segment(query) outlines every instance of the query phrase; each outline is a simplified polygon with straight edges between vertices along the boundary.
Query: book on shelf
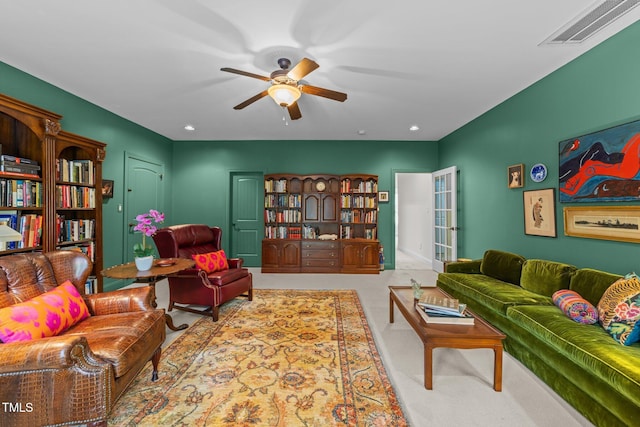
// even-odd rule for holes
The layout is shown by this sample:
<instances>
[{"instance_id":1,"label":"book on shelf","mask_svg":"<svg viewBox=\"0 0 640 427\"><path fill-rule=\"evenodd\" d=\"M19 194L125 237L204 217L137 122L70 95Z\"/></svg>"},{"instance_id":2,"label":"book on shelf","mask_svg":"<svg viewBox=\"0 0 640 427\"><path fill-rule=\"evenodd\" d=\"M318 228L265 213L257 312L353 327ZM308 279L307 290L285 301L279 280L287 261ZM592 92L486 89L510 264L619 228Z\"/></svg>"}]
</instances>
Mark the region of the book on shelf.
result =
<instances>
[{"instance_id":1,"label":"book on shelf","mask_svg":"<svg viewBox=\"0 0 640 427\"><path fill-rule=\"evenodd\" d=\"M474 325L474 318L466 309L459 315L449 315L440 313L436 313L428 312L420 305L416 305L416 310L426 323L431 324L441 324L464 325Z\"/></svg>"},{"instance_id":2,"label":"book on shelf","mask_svg":"<svg viewBox=\"0 0 640 427\"><path fill-rule=\"evenodd\" d=\"M0 171L0 176L6 177L8 178L12 177L16 177L27 178L27 179L32 178L40 178L38 174L28 173L8 172L4 171Z\"/></svg>"},{"instance_id":3,"label":"book on shelf","mask_svg":"<svg viewBox=\"0 0 640 427\"><path fill-rule=\"evenodd\" d=\"M56 178L58 181L71 182L92 185L95 183L95 172L93 160L88 160L78 159L74 160L62 159L56 159Z\"/></svg>"},{"instance_id":4,"label":"book on shelf","mask_svg":"<svg viewBox=\"0 0 640 427\"><path fill-rule=\"evenodd\" d=\"M40 246L42 233L42 215L32 214L25 214L20 216L19 221L19 231L22 236L22 240L18 244L18 248L27 248Z\"/></svg>"},{"instance_id":5,"label":"book on shelf","mask_svg":"<svg viewBox=\"0 0 640 427\"><path fill-rule=\"evenodd\" d=\"M38 161L27 158L20 157L8 155L7 154L4 154L0 155L0 161L5 162L10 162L15 163L26 164L36 166L38 165Z\"/></svg>"},{"instance_id":6,"label":"book on shelf","mask_svg":"<svg viewBox=\"0 0 640 427\"><path fill-rule=\"evenodd\" d=\"M90 242L85 242L73 245L65 245L58 248L59 249L70 250L84 253L92 262L95 262L95 242L89 241Z\"/></svg>"},{"instance_id":7,"label":"book on shelf","mask_svg":"<svg viewBox=\"0 0 640 427\"><path fill-rule=\"evenodd\" d=\"M37 176L41 168L37 165L29 165L25 164L2 161L0 161L0 171L9 173L28 174Z\"/></svg>"},{"instance_id":8,"label":"book on shelf","mask_svg":"<svg viewBox=\"0 0 640 427\"><path fill-rule=\"evenodd\" d=\"M97 292L97 279L95 276L91 276L86 280L85 285L85 295L94 294Z\"/></svg>"}]
</instances>

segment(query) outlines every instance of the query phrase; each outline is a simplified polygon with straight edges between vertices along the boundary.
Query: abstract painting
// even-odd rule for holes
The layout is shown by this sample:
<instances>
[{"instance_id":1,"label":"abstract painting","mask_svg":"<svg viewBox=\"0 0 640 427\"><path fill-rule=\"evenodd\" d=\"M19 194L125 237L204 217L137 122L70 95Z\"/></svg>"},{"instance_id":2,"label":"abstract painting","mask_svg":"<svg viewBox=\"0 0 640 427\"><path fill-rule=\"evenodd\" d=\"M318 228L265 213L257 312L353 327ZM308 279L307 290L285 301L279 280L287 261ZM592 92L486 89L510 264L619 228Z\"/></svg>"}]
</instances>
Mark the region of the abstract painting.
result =
<instances>
[{"instance_id":1,"label":"abstract painting","mask_svg":"<svg viewBox=\"0 0 640 427\"><path fill-rule=\"evenodd\" d=\"M640 200L640 120L639 120L559 142L559 182L560 202L606 202L635 201Z\"/></svg>"}]
</instances>

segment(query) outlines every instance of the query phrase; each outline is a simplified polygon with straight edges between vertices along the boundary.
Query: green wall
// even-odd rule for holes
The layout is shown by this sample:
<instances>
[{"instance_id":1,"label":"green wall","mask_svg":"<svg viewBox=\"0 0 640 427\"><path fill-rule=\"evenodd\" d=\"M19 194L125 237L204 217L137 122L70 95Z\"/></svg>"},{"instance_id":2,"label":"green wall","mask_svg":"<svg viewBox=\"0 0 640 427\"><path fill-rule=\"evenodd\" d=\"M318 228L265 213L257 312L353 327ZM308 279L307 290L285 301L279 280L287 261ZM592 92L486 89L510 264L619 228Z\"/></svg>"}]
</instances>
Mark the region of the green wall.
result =
<instances>
[{"instance_id":1,"label":"green wall","mask_svg":"<svg viewBox=\"0 0 640 427\"><path fill-rule=\"evenodd\" d=\"M563 140L640 118L640 57L637 53L640 42L640 22L630 27L445 138L439 142L439 164L441 168L456 164L460 170L459 218L461 230L459 234L459 256L475 258L481 257L485 249L493 248L517 252L528 258L541 258L568 262L581 267L593 267L621 274L640 269L640 248L639 244L570 237L564 235L562 209L565 204L556 203L557 239L524 235L522 189L508 189L506 172L509 165L524 163L527 173L524 190L552 188L558 189L558 143ZM534 164L540 162L547 164L549 177L543 183L535 183L528 179L528 171ZM572 49L568 47L546 47L546 49Z\"/></svg>"},{"instance_id":2,"label":"green wall","mask_svg":"<svg viewBox=\"0 0 640 427\"><path fill-rule=\"evenodd\" d=\"M103 204L104 267L122 263L126 258L123 253L125 222L124 212L118 212L118 205L124 205L124 165L125 151L139 155L166 165L167 174L170 178L172 163L171 159L172 142L161 136L54 86L5 64L0 61L0 92L7 95L48 110L64 116L60 124L64 130L106 143L106 158L103 164L103 177L115 180L114 197ZM170 200L170 188L166 200ZM167 212L170 219L171 211ZM109 287L105 280L105 287Z\"/></svg>"},{"instance_id":3,"label":"green wall","mask_svg":"<svg viewBox=\"0 0 640 427\"><path fill-rule=\"evenodd\" d=\"M390 191L390 203L380 205L378 235L385 248L386 264L390 266L394 265L393 189L395 172L430 172L437 169L438 148L436 142L360 141L243 141L221 142L202 141L198 142L178 141L174 145L173 206L175 223L204 223L227 228L230 220L228 216L230 177L231 172L291 173L298 174L341 174L358 173L379 175L379 191ZM229 233L223 233L223 246L228 247Z\"/></svg>"}]
</instances>

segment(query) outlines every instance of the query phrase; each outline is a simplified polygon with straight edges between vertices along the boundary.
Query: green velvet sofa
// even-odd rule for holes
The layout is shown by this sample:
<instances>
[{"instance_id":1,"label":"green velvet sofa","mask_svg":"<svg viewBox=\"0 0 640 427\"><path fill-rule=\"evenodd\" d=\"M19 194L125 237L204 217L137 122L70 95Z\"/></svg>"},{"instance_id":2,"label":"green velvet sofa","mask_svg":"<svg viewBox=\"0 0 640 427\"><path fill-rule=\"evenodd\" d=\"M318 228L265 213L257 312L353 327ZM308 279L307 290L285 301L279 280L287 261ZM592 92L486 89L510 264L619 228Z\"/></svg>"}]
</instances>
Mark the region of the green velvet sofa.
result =
<instances>
[{"instance_id":1,"label":"green velvet sofa","mask_svg":"<svg viewBox=\"0 0 640 427\"><path fill-rule=\"evenodd\" d=\"M596 307L604 291L621 276L589 268L578 269L571 265L545 260L527 260L519 255L500 251L488 250L481 260L448 263L446 272L438 274L437 286L467 304L469 308L507 335L504 345L506 351L519 360L570 404L597 426L640 426L640 343L624 346L613 339L599 324L587 325L572 320L552 302L552 294L559 289L572 289Z\"/></svg>"}]
</instances>

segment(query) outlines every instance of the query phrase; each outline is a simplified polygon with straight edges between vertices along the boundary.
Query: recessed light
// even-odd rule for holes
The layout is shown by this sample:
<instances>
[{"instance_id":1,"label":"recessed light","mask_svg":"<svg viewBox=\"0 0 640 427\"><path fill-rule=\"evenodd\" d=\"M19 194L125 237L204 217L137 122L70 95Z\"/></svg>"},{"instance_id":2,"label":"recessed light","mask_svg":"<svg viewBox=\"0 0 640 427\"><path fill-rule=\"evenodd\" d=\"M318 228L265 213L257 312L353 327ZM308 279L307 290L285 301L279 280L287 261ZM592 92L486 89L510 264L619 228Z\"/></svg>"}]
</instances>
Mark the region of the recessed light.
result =
<instances>
[{"instance_id":1,"label":"recessed light","mask_svg":"<svg viewBox=\"0 0 640 427\"><path fill-rule=\"evenodd\" d=\"M192 125L188 124L184 126L184 129L188 131L194 131L195 129L196 128Z\"/></svg>"},{"instance_id":2,"label":"recessed light","mask_svg":"<svg viewBox=\"0 0 640 427\"><path fill-rule=\"evenodd\" d=\"M366 135L366 130L362 129L361 129L357 131L357 134L360 135Z\"/></svg>"},{"instance_id":3,"label":"recessed light","mask_svg":"<svg viewBox=\"0 0 640 427\"><path fill-rule=\"evenodd\" d=\"M410 131L414 132L419 130L420 129L419 126L415 125L411 125L409 129Z\"/></svg>"}]
</instances>

